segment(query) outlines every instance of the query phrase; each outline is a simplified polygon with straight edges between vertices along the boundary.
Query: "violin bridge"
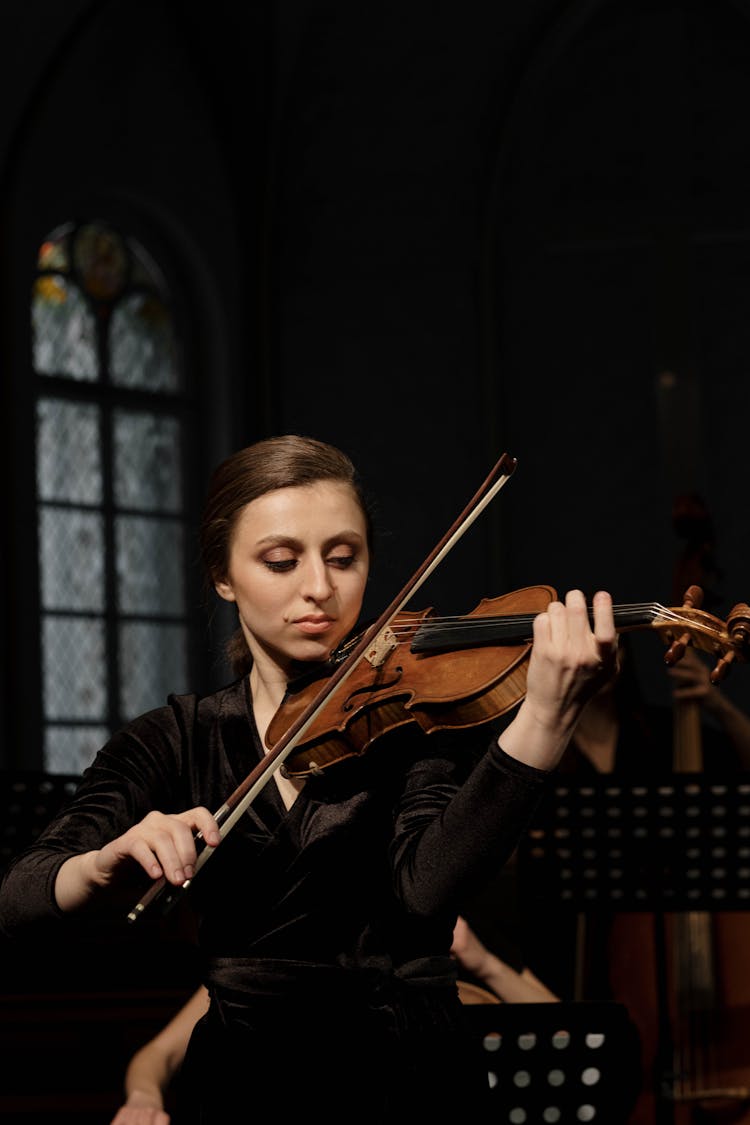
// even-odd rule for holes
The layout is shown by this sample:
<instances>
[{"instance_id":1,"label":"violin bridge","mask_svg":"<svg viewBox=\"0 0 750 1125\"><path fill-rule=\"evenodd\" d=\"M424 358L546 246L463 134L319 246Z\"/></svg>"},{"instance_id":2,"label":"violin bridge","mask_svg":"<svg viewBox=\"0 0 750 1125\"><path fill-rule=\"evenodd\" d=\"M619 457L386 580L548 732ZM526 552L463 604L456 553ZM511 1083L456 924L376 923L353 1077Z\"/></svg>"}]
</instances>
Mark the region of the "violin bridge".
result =
<instances>
[{"instance_id":1,"label":"violin bridge","mask_svg":"<svg viewBox=\"0 0 750 1125\"><path fill-rule=\"evenodd\" d=\"M398 642L392 630L387 626L381 633L376 636L372 644L365 654L365 659L369 661L373 667L379 667L386 661L388 657L398 646Z\"/></svg>"}]
</instances>

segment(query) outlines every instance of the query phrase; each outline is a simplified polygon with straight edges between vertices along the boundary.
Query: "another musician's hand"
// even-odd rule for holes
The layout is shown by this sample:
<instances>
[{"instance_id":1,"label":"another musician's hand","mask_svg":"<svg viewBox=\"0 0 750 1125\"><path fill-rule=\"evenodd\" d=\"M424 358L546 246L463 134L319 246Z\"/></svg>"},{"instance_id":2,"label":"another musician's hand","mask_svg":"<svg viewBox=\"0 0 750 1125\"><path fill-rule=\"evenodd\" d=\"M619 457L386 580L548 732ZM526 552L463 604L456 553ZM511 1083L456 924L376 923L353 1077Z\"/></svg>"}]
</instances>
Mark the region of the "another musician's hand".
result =
<instances>
[{"instance_id":1,"label":"another musician's hand","mask_svg":"<svg viewBox=\"0 0 750 1125\"><path fill-rule=\"evenodd\" d=\"M688 647L679 661L668 669L667 673L673 684L672 692L674 700L683 701L695 701L711 710L712 697L716 694L716 689L710 680L710 670L707 664L692 648Z\"/></svg>"},{"instance_id":2,"label":"another musician's hand","mask_svg":"<svg viewBox=\"0 0 750 1125\"><path fill-rule=\"evenodd\" d=\"M130 1094L126 1103L120 1107L110 1125L170 1125L170 1115L163 1109L159 1095L153 1095L139 1091L135 1091Z\"/></svg>"}]
</instances>

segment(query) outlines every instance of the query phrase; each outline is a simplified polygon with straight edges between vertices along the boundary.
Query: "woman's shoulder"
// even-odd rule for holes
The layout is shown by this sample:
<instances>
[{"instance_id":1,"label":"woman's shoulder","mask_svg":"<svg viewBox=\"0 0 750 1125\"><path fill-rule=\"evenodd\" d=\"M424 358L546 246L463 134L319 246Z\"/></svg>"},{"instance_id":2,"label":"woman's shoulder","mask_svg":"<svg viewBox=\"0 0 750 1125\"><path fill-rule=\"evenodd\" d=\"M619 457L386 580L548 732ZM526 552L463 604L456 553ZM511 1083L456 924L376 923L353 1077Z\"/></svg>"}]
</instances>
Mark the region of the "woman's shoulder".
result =
<instances>
[{"instance_id":1,"label":"woman's shoulder","mask_svg":"<svg viewBox=\"0 0 750 1125\"><path fill-rule=\"evenodd\" d=\"M207 692L172 693L168 696L166 706L157 710L154 714L157 718L160 712L167 712L182 722L200 723L211 723L223 719L230 720L236 717L247 715L249 703L247 677L243 676L217 689Z\"/></svg>"},{"instance_id":2,"label":"woman's shoulder","mask_svg":"<svg viewBox=\"0 0 750 1125\"><path fill-rule=\"evenodd\" d=\"M99 767L114 763L127 761L153 764L156 759L163 764L174 759L177 770L187 755L191 755L193 748L207 741L213 731L233 724L247 726L247 705L243 683L238 681L210 693L202 694L195 692L170 694L165 703L132 719L115 731L97 755L92 764Z\"/></svg>"}]
</instances>

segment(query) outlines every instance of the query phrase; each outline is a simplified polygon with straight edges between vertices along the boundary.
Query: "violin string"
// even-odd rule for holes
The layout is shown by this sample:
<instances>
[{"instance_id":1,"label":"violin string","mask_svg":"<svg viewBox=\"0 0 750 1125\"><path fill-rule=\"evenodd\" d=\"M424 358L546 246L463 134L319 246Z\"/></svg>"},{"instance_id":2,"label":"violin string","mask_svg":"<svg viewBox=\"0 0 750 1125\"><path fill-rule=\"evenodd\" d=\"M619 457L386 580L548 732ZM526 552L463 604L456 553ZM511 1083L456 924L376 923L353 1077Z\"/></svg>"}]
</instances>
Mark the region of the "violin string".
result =
<instances>
[{"instance_id":1,"label":"violin string","mask_svg":"<svg viewBox=\"0 0 750 1125\"><path fill-rule=\"evenodd\" d=\"M410 622L393 622L389 630L396 636L408 637L418 628L435 626L449 634L453 630L464 630L468 628L480 632L492 630L503 624L518 626L531 626L537 614L489 615L481 617L454 615L431 616ZM646 615L662 621L690 625L692 620L678 611L665 607L656 601L613 606L616 623L620 619L620 623L640 622Z\"/></svg>"}]
</instances>

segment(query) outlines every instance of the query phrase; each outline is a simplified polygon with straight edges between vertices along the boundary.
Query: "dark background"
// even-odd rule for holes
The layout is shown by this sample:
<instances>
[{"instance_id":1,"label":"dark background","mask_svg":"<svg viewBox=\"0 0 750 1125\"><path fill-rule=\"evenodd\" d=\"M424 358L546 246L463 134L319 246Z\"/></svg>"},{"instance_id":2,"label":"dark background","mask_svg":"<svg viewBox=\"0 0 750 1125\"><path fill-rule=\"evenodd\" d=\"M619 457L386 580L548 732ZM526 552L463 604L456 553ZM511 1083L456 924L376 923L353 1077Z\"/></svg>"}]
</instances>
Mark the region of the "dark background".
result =
<instances>
[{"instance_id":1,"label":"dark background","mask_svg":"<svg viewBox=\"0 0 750 1125\"><path fill-rule=\"evenodd\" d=\"M676 497L697 492L713 519L717 561L709 607L720 617L750 596L746 518L750 251L750 4L739 0L583 0L314 2L310 0L199 5L158 0L30 0L5 8L0 37L0 465L5 483L2 555L2 761L23 765L24 749L12 742L20 711L36 704L20 670L34 637L24 625L23 605L33 594L34 449L27 306L40 239L68 216L96 214L121 223L161 250L181 304L183 344L194 391L190 454L196 510L210 468L229 451L272 432L299 431L333 441L353 455L378 503L379 551L367 602L373 614L383 608L448 529L504 450L519 458L516 474L414 601L447 612L469 612L481 599L534 584L611 590L617 602L674 602L673 569L685 545L672 524ZM640 634L634 649L645 692L655 700L666 698L659 640ZM749 700L747 673L739 667L726 684L740 702Z\"/></svg>"},{"instance_id":2,"label":"dark background","mask_svg":"<svg viewBox=\"0 0 750 1125\"><path fill-rule=\"evenodd\" d=\"M39 239L69 214L105 214L161 246L182 296L185 352L196 390L191 462L198 499L211 467L230 450L268 433L295 430L332 440L351 452L378 502L381 548L370 592L373 612L383 608L451 524L504 450L519 458L514 477L413 603L466 613L482 598L537 583L610 589L617 602L674 602L672 567L684 544L672 527L674 497L696 490L713 516L719 570L710 608L722 618L745 597L749 532L745 521L747 389L750 5L737 2L426 3L224 3L115 2L54 4L32 0L15 10L0 40L0 152L2 156L2 457L8 492L5 597L24 598L24 530L32 517L33 445L28 395L28 297ZM636 645L647 691L662 694L661 646L650 636ZM6 664L28 642L21 624L3 632Z\"/></svg>"}]
</instances>

